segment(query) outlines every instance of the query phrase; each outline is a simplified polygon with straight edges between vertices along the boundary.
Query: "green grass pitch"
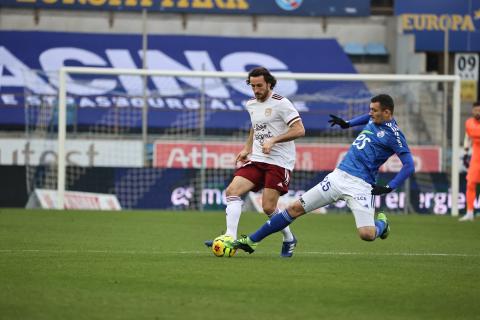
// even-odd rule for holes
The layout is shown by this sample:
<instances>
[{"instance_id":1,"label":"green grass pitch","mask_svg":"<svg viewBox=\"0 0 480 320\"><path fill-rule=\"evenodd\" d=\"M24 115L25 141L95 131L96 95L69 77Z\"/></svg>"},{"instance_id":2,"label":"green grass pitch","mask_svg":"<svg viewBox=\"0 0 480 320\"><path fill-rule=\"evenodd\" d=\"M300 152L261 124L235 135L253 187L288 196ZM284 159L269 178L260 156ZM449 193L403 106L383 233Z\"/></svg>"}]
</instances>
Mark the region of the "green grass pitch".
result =
<instances>
[{"instance_id":1,"label":"green grass pitch","mask_svg":"<svg viewBox=\"0 0 480 320\"><path fill-rule=\"evenodd\" d=\"M251 256L240 251L232 258L216 258L202 241L219 235L224 228L225 218L221 212L172 212L138 211L104 212L0 209L0 319L289 319L480 319L480 221L460 223L455 218L443 216L389 215L392 231L386 241L362 242L357 235L351 214L306 215L291 226L300 242L292 259L280 258L281 235L277 234L265 239ZM249 233L257 229L266 219L260 214L244 213L240 223L240 233Z\"/></svg>"}]
</instances>

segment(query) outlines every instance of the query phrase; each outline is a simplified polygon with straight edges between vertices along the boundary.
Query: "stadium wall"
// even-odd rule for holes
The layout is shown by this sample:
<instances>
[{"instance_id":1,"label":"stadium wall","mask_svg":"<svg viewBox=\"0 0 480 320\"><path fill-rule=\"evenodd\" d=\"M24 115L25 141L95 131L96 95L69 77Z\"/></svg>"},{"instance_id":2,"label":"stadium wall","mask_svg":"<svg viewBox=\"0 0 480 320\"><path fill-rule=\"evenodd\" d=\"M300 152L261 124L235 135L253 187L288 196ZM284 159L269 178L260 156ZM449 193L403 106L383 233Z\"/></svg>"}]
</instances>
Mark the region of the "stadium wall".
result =
<instances>
[{"instance_id":1,"label":"stadium wall","mask_svg":"<svg viewBox=\"0 0 480 320\"><path fill-rule=\"evenodd\" d=\"M388 16L352 17L345 18L337 17L262 16L236 15L200 14L148 13L147 34L196 35L245 37L294 38L308 38L313 39L334 38L343 46L349 43L379 43L385 45L389 53L394 53L395 44L394 40L395 32L391 26L396 18ZM142 34L142 24L141 13L130 12L84 11L6 8L0 8L0 30L33 31L50 31L67 32L137 34ZM355 64L359 72L380 73L389 73L393 71L391 63L366 63L360 62Z\"/></svg>"},{"instance_id":2,"label":"stadium wall","mask_svg":"<svg viewBox=\"0 0 480 320\"><path fill-rule=\"evenodd\" d=\"M388 38L386 26L391 17L382 16L345 18L333 17L260 16L237 15L148 13L148 34L204 35L221 36L301 38L337 38L340 43L352 41L361 42L385 42ZM98 11L44 10L1 8L0 13L0 30L26 30L101 33L142 33L142 17L140 13L128 12L114 12Z\"/></svg>"}]
</instances>

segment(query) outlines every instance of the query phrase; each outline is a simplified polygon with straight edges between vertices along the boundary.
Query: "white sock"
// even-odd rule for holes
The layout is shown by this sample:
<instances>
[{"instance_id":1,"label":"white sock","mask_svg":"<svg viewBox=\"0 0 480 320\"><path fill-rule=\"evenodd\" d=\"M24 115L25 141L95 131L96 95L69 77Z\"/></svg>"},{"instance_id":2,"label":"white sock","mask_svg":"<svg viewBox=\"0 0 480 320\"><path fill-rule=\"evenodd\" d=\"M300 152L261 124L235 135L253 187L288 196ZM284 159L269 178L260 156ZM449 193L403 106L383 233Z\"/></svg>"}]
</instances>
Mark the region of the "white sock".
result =
<instances>
[{"instance_id":1,"label":"white sock","mask_svg":"<svg viewBox=\"0 0 480 320\"><path fill-rule=\"evenodd\" d=\"M237 237L237 232L239 221L242 211L242 206L243 202L241 198L237 196L231 196L227 198L226 217L226 225L227 229L225 235L232 236L236 241Z\"/></svg>"},{"instance_id":2,"label":"white sock","mask_svg":"<svg viewBox=\"0 0 480 320\"><path fill-rule=\"evenodd\" d=\"M288 226L282 230L281 231L281 232L283 236L283 241L286 242L293 241L293 233L291 231L289 226Z\"/></svg>"},{"instance_id":3,"label":"white sock","mask_svg":"<svg viewBox=\"0 0 480 320\"><path fill-rule=\"evenodd\" d=\"M467 211L466 214L468 216L473 216L473 211Z\"/></svg>"},{"instance_id":4,"label":"white sock","mask_svg":"<svg viewBox=\"0 0 480 320\"><path fill-rule=\"evenodd\" d=\"M283 236L283 242L288 242L293 241L294 237L292 232L291 231L289 226L287 226L287 227L281 230L281 232ZM281 211L277 208L275 212L271 215L268 217L274 216L272 215L276 214Z\"/></svg>"}]
</instances>

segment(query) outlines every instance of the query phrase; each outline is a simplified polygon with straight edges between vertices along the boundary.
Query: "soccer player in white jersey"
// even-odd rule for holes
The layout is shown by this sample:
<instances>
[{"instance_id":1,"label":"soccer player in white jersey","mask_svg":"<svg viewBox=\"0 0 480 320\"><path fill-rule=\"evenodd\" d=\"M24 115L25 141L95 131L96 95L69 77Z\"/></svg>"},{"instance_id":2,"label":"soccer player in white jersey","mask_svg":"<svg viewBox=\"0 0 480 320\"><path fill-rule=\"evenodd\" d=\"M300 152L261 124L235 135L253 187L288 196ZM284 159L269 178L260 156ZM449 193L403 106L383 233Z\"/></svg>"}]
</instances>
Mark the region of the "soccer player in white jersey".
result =
<instances>
[{"instance_id":1,"label":"soccer player in white jersey","mask_svg":"<svg viewBox=\"0 0 480 320\"><path fill-rule=\"evenodd\" d=\"M384 213L379 213L375 220L374 196L388 193L403 183L414 171L414 163L405 138L393 117L394 105L393 100L389 95L381 94L371 98L369 113L347 121L333 115L329 121L332 126L338 125L343 129L360 125L366 125L352 144L347 154L335 170L326 176L324 180L308 191L284 210L278 213L253 234L233 242L233 247L242 249L250 253L255 250L257 243L269 235L290 225L296 218L316 209L340 200L345 200L348 206L352 210L360 239L373 242L376 238L386 239L390 231L389 223ZM375 180L380 166L393 154L397 155L403 164L402 168L386 186L377 185Z\"/></svg>"},{"instance_id":2,"label":"soccer player in white jersey","mask_svg":"<svg viewBox=\"0 0 480 320\"><path fill-rule=\"evenodd\" d=\"M226 230L225 234L237 239L237 231L243 202L241 197L249 191L260 191L263 187L262 198L262 209L269 218L277 212L277 203L280 196L288 192L291 173L295 165L296 153L294 140L305 135L305 130L298 112L289 100L272 91L277 81L266 68L258 67L250 71L246 82L252 89L255 97L247 102L246 108L250 115L252 127L244 147L236 157L236 163L241 165L235 172L234 177L226 190L227 205L226 210ZM291 257L298 241L287 226L282 228L283 240L281 252L281 257ZM206 246L211 246L211 240L205 242Z\"/></svg>"}]
</instances>

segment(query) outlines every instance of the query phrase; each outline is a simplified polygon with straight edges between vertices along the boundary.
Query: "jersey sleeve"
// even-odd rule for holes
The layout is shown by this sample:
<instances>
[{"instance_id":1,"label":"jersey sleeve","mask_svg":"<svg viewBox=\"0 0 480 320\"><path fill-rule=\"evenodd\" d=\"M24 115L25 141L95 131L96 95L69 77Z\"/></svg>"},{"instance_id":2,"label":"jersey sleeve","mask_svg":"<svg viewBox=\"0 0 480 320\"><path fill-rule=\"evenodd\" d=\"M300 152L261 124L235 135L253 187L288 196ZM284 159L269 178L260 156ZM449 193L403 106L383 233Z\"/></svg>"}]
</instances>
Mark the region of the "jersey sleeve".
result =
<instances>
[{"instance_id":1,"label":"jersey sleeve","mask_svg":"<svg viewBox=\"0 0 480 320\"><path fill-rule=\"evenodd\" d=\"M402 168L398 173L387 185L393 189L395 189L400 185L409 177L413 174L415 170L414 163L413 159L410 153L404 153L399 156L402 163Z\"/></svg>"},{"instance_id":2,"label":"jersey sleeve","mask_svg":"<svg viewBox=\"0 0 480 320\"><path fill-rule=\"evenodd\" d=\"M389 142L394 152L399 156L405 153L411 153L408 145L404 135L401 131L397 130L393 130L392 133L393 133L391 137Z\"/></svg>"},{"instance_id":3,"label":"jersey sleeve","mask_svg":"<svg viewBox=\"0 0 480 320\"><path fill-rule=\"evenodd\" d=\"M414 173L414 164L412 156L405 137L401 131L397 130L392 130L393 134L390 142L394 152L398 155L402 163L402 168L394 178L388 184L391 188L395 189L401 184L410 176Z\"/></svg>"},{"instance_id":4,"label":"jersey sleeve","mask_svg":"<svg viewBox=\"0 0 480 320\"><path fill-rule=\"evenodd\" d=\"M284 98L281 102L281 108L280 115L287 125L290 126L295 122L301 120L299 113L293 105L289 100Z\"/></svg>"},{"instance_id":5,"label":"jersey sleeve","mask_svg":"<svg viewBox=\"0 0 480 320\"><path fill-rule=\"evenodd\" d=\"M369 114L365 114L353 118L350 120L348 122L350 126L351 127L368 124L370 119L371 118Z\"/></svg>"},{"instance_id":6,"label":"jersey sleeve","mask_svg":"<svg viewBox=\"0 0 480 320\"><path fill-rule=\"evenodd\" d=\"M469 119L468 118L465 122L465 136L468 136L466 137L471 138L470 125Z\"/></svg>"}]
</instances>

